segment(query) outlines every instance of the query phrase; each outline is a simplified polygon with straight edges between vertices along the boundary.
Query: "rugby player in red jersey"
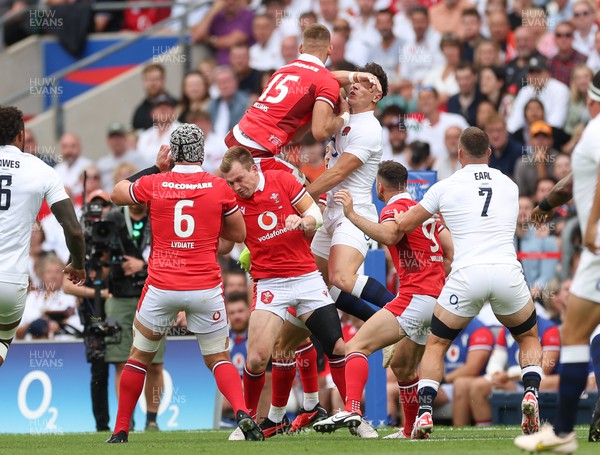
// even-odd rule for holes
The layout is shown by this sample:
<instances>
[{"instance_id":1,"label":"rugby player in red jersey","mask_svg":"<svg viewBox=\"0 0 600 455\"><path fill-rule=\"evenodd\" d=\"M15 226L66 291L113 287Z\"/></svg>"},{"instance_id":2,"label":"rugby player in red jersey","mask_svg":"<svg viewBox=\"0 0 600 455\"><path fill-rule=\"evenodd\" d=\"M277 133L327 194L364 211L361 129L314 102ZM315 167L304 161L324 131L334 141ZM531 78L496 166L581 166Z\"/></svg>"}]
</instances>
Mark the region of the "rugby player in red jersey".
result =
<instances>
[{"instance_id":1,"label":"rugby player in red jersey","mask_svg":"<svg viewBox=\"0 0 600 455\"><path fill-rule=\"evenodd\" d=\"M380 223L370 221L354 211L352 196L348 190L338 191L334 196L336 202L343 206L345 217L371 238L387 245L398 273L400 288L398 295L381 310L368 319L346 346L346 384L347 390L345 410L314 424L312 428L319 432L330 432L342 427L357 427L362 422L361 399L368 376L368 356L379 349L402 340L400 349L404 355L402 361L406 366L406 377L397 377L398 381L405 386L402 399L406 431L404 436L409 435L418 411L416 366L422 356L435 304L443 286L446 274L444 263L451 261L453 247L449 232L432 218L423 223L422 228L407 234L400 233L394 220L395 212L406 211L416 204L406 191L407 171L400 163L385 161L379 165L376 179L378 197L387 204L381 212Z\"/></svg>"},{"instance_id":2,"label":"rugby player in red jersey","mask_svg":"<svg viewBox=\"0 0 600 455\"><path fill-rule=\"evenodd\" d=\"M196 125L182 124L170 136L170 146L161 146L156 165L116 184L111 197L116 205L132 205L145 202L149 209L152 234L151 254L148 263L148 276L133 324L134 339L130 357L124 367L119 386L119 407L114 431L108 443L127 443L130 419L143 387L147 368L159 347L160 340L176 320L180 311L186 311L188 329L196 335L207 367L212 371L219 389L231 404L236 413L238 425L247 440L264 440L261 430L248 413L244 401L241 381L237 370L231 363L228 348L228 326L222 291L221 273L216 257L220 236L228 241L243 242L246 236L246 229L234 195L224 180L203 171L201 165L204 159L204 134ZM168 172L172 160L176 165ZM161 261L165 257L178 260Z\"/></svg>"},{"instance_id":3,"label":"rugby player in red jersey","mask_svg":"<svg viewBox=\"0 0 600 455\"><path fill-rule=\"evenodd\" d=\"M225 154L220 168L226 181L234 190L246 225L247 233L245 242L252 256L250 272L255 282L254 305L249 324L247 361L244 371L244 392L249 412L255 416L264 381L265 369L282 326L287 317L289 305L295 307L296 316L320 342L335 373L334 379L341 393L345 395L343 366L344 346L338 314L305 238L305 234L311 235L322 223L322 215L317 205L301 184L288 172L274 170L262 173L254 162L251 153L243 147L237 146L229 149ZM279 432L290 425L283 407L271 406L268 417L260 424L266 437ZM273 387L288 387L275 381Z\"/></svg>"}]
</instances>

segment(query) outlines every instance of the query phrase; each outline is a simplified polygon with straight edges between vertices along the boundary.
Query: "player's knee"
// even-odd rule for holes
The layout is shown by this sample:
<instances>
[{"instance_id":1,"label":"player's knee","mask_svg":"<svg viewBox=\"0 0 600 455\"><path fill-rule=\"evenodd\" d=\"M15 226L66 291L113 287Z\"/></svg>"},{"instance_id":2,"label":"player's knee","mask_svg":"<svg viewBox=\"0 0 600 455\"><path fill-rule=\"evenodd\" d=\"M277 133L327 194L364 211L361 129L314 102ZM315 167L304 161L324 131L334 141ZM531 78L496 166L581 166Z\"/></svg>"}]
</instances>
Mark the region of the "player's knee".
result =
<instances>
[{"instance_id":1,"label":"player's knee","mask_svg":"<svg viewBox=\"0 0 600 455\"><path fill-rule=\"evenodd\" d=\"M354 274L350 274L343 271L334 271L329 274L329 280L331 285L336 287L342 291L351 293L354 286Z\"/></svg>"},{"instance_id":2,"label":"player's knee","mask_svg":"<svg viewBox=\"0 0 600 455\"><path fill-rule=\"evenodd\" d=\"M155 353L158 351L160 344L161 339L155 340L147 337L133 324L133 333L132 354L133 356L133 348L146 353Z\"/></svg>"},{"instance_id":3,"label":"player's knee","mask_svg":"<svg viewBox=\"0 0 600 455\"><path fill-rule=\"evenodd\" d=\"M445 344L450 345L451 342L458 336L462 329L454 329L449 327L443 322L434 314L432 317L431 326L431 333L435 336L431 339L431 343L440 345Z\"/></svg>"},{"instance_id":4,"label":"player's knee","mask_svg":"<svg viewBox=\"0 0 600 455\"><path fill-rule=\"evenodd\" d=\"M345 348L341 348L339 355L334 351L339 342L343 343L341 328L337 311L334 305L328 305L314 310L310 317L304 322L308 328L320 342L324 352L329 357L339 357L345 355Z\"/></svg>"},{"instance_id":5,"label":"player's knee","mask_svg":"<svg viewBox=\"0 0 600 455\"><path fill-rule=\"evenodd\" d=\"M345 356L346 354L345 347L345 343L343 339L339 338L335 343L332 353L337 356Z\"/></svg>"},{"instance_id":6,"label":"player's knee","mask_svg":"<svg viewBox=\"0 0 600 455\"><path fill-rule=\"evenodd\" d=\"M249 351L246 359L247 367L250 371L255 372L265 371L269 358L269 354L265 352L255 352L251 353Z\"/></svg>"},{"instance_id":7,"label":"player's knee","mask_svg":"<svg viewBox=\"0 0 600 455\"><path fill-rule=\"evenodd\" d=\"M415 373L414 368L402 361L398 361L395 363L393 362L390 366L394 374L399 382L406 382L410 380L414 377Z\"/></svg>"}]
</instances>

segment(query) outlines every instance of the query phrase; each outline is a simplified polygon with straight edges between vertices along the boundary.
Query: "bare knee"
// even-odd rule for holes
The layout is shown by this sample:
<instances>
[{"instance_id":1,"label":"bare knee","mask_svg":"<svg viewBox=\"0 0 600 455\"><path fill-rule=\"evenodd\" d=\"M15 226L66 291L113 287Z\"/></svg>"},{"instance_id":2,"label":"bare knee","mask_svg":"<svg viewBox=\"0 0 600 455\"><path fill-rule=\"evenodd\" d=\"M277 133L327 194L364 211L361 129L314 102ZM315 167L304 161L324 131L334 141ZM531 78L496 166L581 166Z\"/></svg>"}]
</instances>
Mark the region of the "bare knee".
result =
<instances>
[{"instance_id":1,"label":"bare knee","mask_svg":"<svg viewBox=\"0 0 600 455\"><path fill-rule=\"evenodd\" d=\"M208 369L212 371L215 365L220 362L226 361L230 361L230 359L228 351L224 351L219 353L206 355L203 356L205 364ZM161 371L162 369L162 363L161 365Z\"/></svg>"},{"instance_id":2,"label":"bare knee","mask_svg":"<svg viewBox=\"0 0 600 455\"><path fill-rule=\"evenodd\" d=\"M351 293L355 283L356 279L355 274L350 274L346 272L338 271L333 271L329 276L331 284L341 290L346 292Z\"/></svg>"},{"instance_id":3,"label":"bare knee","mask_svg":"<svg viewBox=\"0 0 600 455\"><path fill-rule=\"evenodd\" d=\"M253 352L248 354L246 361L248 369L253 372L261 372L265 370L270 356L269 353L263 352Z\"/></svg>"},{"instance_id":4,"label":"bare knee","mask_svg":"<svg viewBox=\"0 0 600 455\"><path fill-rule=\"evenodd\" d=\"M402 362L402 364L396 364L392 363L390 366L394 374L399 382L405 382L413 379L416 375L415 369L413 365L409 365L405 362Z\"/></svg>"},{"instance_id":5,"label":"bare knee","mask_svg":"<svg viewBox=\"0 0 600 455\"><path fill-rule=\"evenodd\" d=\"M336 355L343 356L346 354L346 345L343 339L341 338L340 338L335 342L332 353Z\"/></svg>"}]
</instances>

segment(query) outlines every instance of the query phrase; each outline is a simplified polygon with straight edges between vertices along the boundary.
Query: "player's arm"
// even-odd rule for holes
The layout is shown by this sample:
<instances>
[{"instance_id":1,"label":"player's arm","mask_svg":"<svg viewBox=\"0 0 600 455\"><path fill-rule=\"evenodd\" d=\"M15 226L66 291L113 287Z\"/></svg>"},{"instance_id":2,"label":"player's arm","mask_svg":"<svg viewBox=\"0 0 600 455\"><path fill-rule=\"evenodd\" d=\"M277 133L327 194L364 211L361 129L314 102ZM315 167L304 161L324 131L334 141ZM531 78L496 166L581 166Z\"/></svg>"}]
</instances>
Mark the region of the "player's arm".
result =
<instances>
[{"instance_id":1,"label":"player's arm","mask_svg":"<svg viewBox=\"0 0 600 455\"><path fill-rule=\"evenodd\" d=\"M311 196L306 191L304 194L293 206L298 215L289 215L286 220L285 225L287 230L301 229L308 235L316 231L323 223L321 211Z\"/></svg>"},{"instance_id":2,"label":"player's arm","mask_svg":"<svg viewBox=\"0 0 600 455\"><path fill-rule=\"evenodd\" d=\"M311 132L316 141L320 142L324 141L333 135L349 122L349 110L346 102L342 101L340 105L342 112L340 116L333 115L333 106L327 101L318 100L314 103L311 125Z\"/></svg>"},{"instance_id":3,"label":"player's arm","mask_svg":"<svg viewBox=\"0 0 600 455\"><path fill-rule=\"evenodd\" d=\"M79 286L83 285L86 276L85 267L85 250L86 250L83 231L75 213L72 201L68 198L51 204L51 210L63 229L67 246L71 256L71 262L65 266L64 272L68 275L68 279Z\"/></svg>"},{"instance_id":4,"label":"player's arm","mask_svg":"<svg viewBox=\"0 0 600 455\"><path fill-rule=\"evenodd\" d=\"M242 243L246 238L246 226L241 213L236 204L235 211L224 215L220 237L226 241L229 241L235 243Z\"/></svg>"},{"instance_id":5,"label":"player's arm","mask_svg":"<svg viewBox=\"0 0 600 455\"><path fill-rule=\"evenodd\" d=\"M111 195L111 199L113 203L119 206L123 206L136 205L146 201L139 201L135 196L132 185L143 176L156 174L167 171L170 167L172 159L169 153L170 149L170 145L161 145L157 157L156 164L153 166L145 169L116 184Z\"/></svg>"},{"instance_id":6,"label":"player's arm","mask_svg":"<svg viewBox=\"0 0 600 455\"><path fill-rule=\"evenodd\" d=\"M230 253L232 250L235 244L235 242L228 240L227 240L222 237L220 237L218 247L217 254L221 255L225 255Z\"/></svg>"},{"instance_id":7,"label":"player's arm","mask_svg":"<svg viewBox=\"0 0 600 455\"><path fill-rule=\"evenodd\" d=\"M353 201L350 192L346 190L340 190L334 194L334 200L339 204L343 206L345 216L357 227L368 236L376 241L389 246L397 244L402 238L404 233L399 230L396 223L392 222L375 223L364 218L356 213L353 208ZM394 221L393 218L388 221Z\"/></svg>"},{"instance_id":8,"label":"player's arm","mask_svg":"<svg viewBox=\"0 0 600 455\"><path fill-rule=\"evenodd\" d=\"M319 196L334 188L347 178L351 173L360 167L363 163L358 157L350 153L342 153L334 166L328 169L307 187L307 191L313 198L318 200Z\"/></svg>"},{"instance_id":9,"label":"player's arm","mask_svg":"<svg viewBox=\"0 0 600 455\"><path fill-rule=\"evenodd\" d=\"M600 245L596 243L597 233L597 225L600 218L600 166L598 171L596 188L592 206L587 225L583 234L583 243L585 247L589 249L593 254L600 254Z\"/></svg>"},{"instance_id":10,"label":"player's arm","mask_svg":"<svg viewBox=\"0 0 600 455\"><path fill-rule=\"evenodd\" d=\"M376 86L379 92L381 92L382 88L378 78L374 75L370 73L364 72L359 72L340 70L338 71L333 71L332 73L336 80L337 80L341 87L354 83L358 83L367 81Z\"/></svg>"},{"instance_id":11,"label":"player's arm","mask_svg":"<svg viewBox=\"0 0 600 455\"><path fill-rule=\"evenodd\" d=\"M547 222L552 217L553 209L566 203L573 197L573 174L570 173L555 184L547 196L540 201L539 205L534 208L532 215L532 219L537 226Z\"/></svg>"},{"instance_id":12,"label":"player's arm","mask_svg":"<svg viewBox=\"0 0 600 455\"><path fill-rule=\"evenodd\" d=\"M400 212L396 213L395 218L398 228L400 232L407 233L411 232L425 221L430 218L434 214L428 212L420 203L412 207L408 211L404 212Z\"/></svg>"},{"instance_id":13,"label":"player's arm","mask_svg":"<svg viewBox=\"0 0 600 455\"><path fill-rule=\"evenodd\" d=\"M440 241L442 247L444 259L444 269L447 276L451 270L451 265L453 261L453 257L454 251L452 238L450 233L447 228L446 228L438 233L438 237Z\"/></svg>"}]
</instances>

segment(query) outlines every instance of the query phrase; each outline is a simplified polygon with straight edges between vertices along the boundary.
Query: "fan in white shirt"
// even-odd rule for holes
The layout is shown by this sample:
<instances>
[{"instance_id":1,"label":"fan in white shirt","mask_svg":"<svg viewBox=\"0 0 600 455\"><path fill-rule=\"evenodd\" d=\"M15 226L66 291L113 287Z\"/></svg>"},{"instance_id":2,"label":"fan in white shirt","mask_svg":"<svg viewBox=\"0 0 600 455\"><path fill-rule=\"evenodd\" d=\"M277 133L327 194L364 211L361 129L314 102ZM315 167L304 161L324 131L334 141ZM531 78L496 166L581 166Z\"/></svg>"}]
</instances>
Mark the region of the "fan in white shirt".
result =
<instances>
[{"instance_id":1,"label":"fan in white shirt","mask_svg":"<svg viewBox=\"0 0 600 455\"><path fill-rule=\"evenodd\" d=\"M138 138L137 147L139 160L136 164L141 168L151 167L155 163L157 151L159 150L161 145L168 144L171 133L181 124L175 118L175 103L171 98L163 94L158 97L154 100L151 113L154 125L141 133Z\"/></svg>"},{"instance_id":2,"label":"fan in white shirt","mask_svg":"<svg viewBox=\"0 0 600 455\"><path fill-rule=\"evenodd\" d=\"M60 158L62 161L57 164L54 168L59 175L65 187L71 192L73 196L77 196L81 194L82 188L79 182L80 175L84 168L93 162L82 155L82 149L79 137L73 133L64 133L61 138L59 144L61 153Z\"/></svg>"}]
</instances>

